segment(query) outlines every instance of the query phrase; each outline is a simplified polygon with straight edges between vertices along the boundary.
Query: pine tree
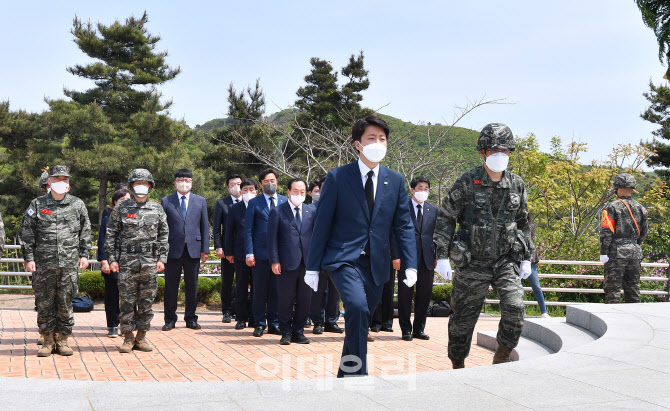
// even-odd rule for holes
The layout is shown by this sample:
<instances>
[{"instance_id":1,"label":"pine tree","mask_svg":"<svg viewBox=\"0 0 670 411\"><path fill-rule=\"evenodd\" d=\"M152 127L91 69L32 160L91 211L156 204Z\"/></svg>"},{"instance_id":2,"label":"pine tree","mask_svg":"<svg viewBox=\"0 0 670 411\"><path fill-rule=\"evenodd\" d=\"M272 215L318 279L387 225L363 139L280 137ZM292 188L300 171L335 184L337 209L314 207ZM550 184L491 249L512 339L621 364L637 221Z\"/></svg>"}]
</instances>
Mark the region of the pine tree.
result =
<instances>
[{"instance_id":1,"label":"pine tree","mask_svg":"<svg viewBox=\"0 0 670 411\"><path fill-rule=\"evenodd\" d=\"M664 85L655 85L650 80L650 91L642 94L651 104L640 117L646 120L661 127L651 133L654 137L652 141L645 143L655 151L655 153L648 162L648 166L653 166L670 167L670 145L663 140L670 140L670 88ZM670 181L670 170L655 170L665 181Z\"/></svg>"}]
</instances>

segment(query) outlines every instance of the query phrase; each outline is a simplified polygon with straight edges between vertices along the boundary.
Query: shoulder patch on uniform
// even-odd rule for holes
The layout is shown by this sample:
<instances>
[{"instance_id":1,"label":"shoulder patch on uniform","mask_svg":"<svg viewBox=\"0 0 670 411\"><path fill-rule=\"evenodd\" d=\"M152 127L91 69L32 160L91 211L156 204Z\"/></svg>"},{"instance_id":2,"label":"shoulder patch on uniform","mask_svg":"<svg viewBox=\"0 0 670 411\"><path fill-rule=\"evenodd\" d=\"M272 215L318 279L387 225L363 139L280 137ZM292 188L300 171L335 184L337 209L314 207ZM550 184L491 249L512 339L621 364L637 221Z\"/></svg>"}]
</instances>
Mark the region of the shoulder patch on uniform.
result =
<instances>
[{"instance_id":1,"label":"shoulder patch on uniform","mask_svg":"<svg viewBox=\"0 0 670 411\"><path fill-rule=\"evenodd\" d=\"M450 198L451 196L452 201L457 202L462 198L462 194L460 190L456 189L457 190L452 190L449 194Z\"/></svg>"},{"instance_id":2,"label":"shoulder patch on uniform","mask_svg":"<svg viewBox=\"0 0 670 411\"><path fill-rule=\"evenodd\" d=\"M27 215L31 217L34 216L35 212L30 206L26 212Z\"/></svg>"}]
</instances>

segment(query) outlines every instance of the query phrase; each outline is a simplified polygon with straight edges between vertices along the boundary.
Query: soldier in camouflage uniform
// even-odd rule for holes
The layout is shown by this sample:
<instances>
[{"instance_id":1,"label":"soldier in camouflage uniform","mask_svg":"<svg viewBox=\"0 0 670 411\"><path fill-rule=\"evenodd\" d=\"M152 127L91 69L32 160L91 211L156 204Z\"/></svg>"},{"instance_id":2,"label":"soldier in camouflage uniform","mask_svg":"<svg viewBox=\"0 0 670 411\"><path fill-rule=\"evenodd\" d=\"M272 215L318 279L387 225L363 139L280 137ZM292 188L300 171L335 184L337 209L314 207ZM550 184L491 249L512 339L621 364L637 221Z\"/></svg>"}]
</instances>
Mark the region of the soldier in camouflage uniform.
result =
<instances>
[{"instance_id":1,"label":"soldier in camouflage uniform","mask_svg":"<svg viewBox=\"0 0 670 411\"><path fill-rule=\"evenodd\" d=\"M148 199L149 190L154 187L154 179L147 169L135 169L129 174L128 183L134 198L118 203L110 216L106 233L105 246L111 270L119 272L118 282L120 301L120 325L124 340L119 352L128 353L135 349L141 351L152 351L152 347L147 342L145 337L153 317L152 305L157 294L157 272L163 271L164 265L167 261L169 232L166 215L161 205ZM133 335L133 330L137 330L137 336Z\"/></svg>"},{"instance_id":2,"label":"soldier in camouflage uniform","mask_svg":"<svg viewBox=\"0 0 670 411\"><path fill-rule=\"evenodd\" d=\"M91 229L86 207L80 199L69 194L69 169L65 166L59 165L51 168L49 175L49 182L52 189L50 193L33 200L25 213L19 231L19 243L21 244L27 271L33 272L33 285L38 312L37 323L44 342L38 353L39 357L49 356L54 350L61 355L73 355L67 341L74 323L72 300L78 292L78 269L85 269L88 265L88 258L91 246Z\"/></svg>"},{"instance_id":3,"label":"soldier in camouflage uniform","mask_svg":"<svg viewBox=\"0 0 670 411\"><path fill-rule=\"evenodd\" d=\"M600 236L600 259L604 264L604 272L605 276L603 286L605 293L605 300L606 304L621 303L620 293L623 284L625 303L641 303L639 287L642 255L641 245L648 234L648 219L647 210L640 204L632 198L632 192L636 185L635 177L627 173L623 173L616 176L613 185L618 198L607 205L602 213Z\"/></svg>"},{"instance_id":4,"label":"soldier in camouflage uniform","mask_svg":"<svg viewBox=\"0 0 670 411\"><path fill-rule=\"evenodd\" d=\"M451 295L453 314L450 319L448 329L449 333L448 354L454 368L463 368L470 349L472 334L490 285L494 288L500 300L501 318L497 338L498 346L493 363L508 362L511 351L518 344L524 320L523 290L520 278L530 276L530 260L534 247L531 239L525 186L522 178L506 170L510 152L516 147L511 129L503 124L493 123L484 127L477 142L477 149L485 160L485 164L462 174L450 189L440 208L435 234L438 263L436 270L443 278L451 279L450 257L457 268Z\"/></svg>"}]
</instances>

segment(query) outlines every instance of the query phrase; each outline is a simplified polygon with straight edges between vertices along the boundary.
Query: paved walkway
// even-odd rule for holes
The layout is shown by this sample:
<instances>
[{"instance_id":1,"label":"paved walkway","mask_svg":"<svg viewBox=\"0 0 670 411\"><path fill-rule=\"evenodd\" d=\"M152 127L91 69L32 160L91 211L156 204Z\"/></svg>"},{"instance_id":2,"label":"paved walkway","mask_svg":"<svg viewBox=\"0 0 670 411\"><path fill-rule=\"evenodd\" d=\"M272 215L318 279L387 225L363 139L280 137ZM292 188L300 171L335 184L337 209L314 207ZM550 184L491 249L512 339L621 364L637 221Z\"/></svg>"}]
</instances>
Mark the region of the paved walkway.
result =
<instances>
[{"instance_id":1,"label":"paved walkway","mask_svg":"<svg viewBox=\"0 0 670 411\"><path fill-rule=\"evenodd\" d=\"M298 380L335 377L342 347L343 334L325 333L321 335L313 335L310 328L305 334L312 340L311 344L283 346L278 345L279 336L271 335L256 338L251 335L252 329L234 330L234 323L222 324L220 315L200 315L201 330L196 331L184 328L184 322L178 323L178 328L168 332L160 332L161 315L157 314L151 332L146 335L156 350L150 353L136 352L120 355L118 348L122 342L121 338L110 339L106 335L104 311L75 314L75 326L70 345L76 353L70 357L53 356L45 358L38 358L36 314L33 310L0 309L0 377L8 377L92 381L125 381L190 382L225 381ZM370 375L376 376L447 370L452 368L447 355L447 318L428 318L426 331L432 338L428 341L415 340L411 342L402 341L396 318L393 333L381 332L373 334L377 340L369 344ZM465 366L472 367L491 364L493 352L474 345ZM482 316L475 331L497 330L499 317Z\"/></svg>"}]
</instances>

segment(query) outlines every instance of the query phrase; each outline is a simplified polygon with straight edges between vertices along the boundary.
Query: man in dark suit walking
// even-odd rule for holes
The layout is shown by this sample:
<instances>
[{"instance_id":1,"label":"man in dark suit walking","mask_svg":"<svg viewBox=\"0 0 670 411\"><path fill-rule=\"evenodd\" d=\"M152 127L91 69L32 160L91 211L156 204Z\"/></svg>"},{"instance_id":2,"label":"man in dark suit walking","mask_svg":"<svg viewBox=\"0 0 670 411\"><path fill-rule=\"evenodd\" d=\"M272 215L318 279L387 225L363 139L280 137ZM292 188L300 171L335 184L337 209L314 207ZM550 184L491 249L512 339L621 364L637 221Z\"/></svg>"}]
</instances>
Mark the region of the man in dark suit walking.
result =
<instances>
[{"instance_id":1,"label":"man in dark suit walking","mask_svg":"<svg viewBox=\"0 0 670 411\"><path fill-rule=\"evenodd\" d=\"M241 197L243 201L232 206L229 212L226 222L225 249L225 257L229 263L233 263L235 267L236 278L235 283L235 301L236 323L235 329L245 329L247 319L249 319L249 327L255 327L248 304L249 295L254 294L248 291L252 283L252 269L246 263L245 239L246 235L245 226L245 218L247 206L249 201L256 196L256 183L250 179L244 179L241 184Z\"/></svg>"},{"instance_id":2,"label":"man in dark suit walking","mask_svg":"<svg viewBox=\"0 0 670 411\"><path fill-rule=\"evenodd\" d=\"M178 292L182 269L184 274L185 290L185 313L184 318L187 328L200 329L201 327L197 322L198 317L195 313L197 302L198 276L200 264L207 260L209 249L209 228L206 199L191 192L193 173L187 169L180 169L175 172L175 185L177 192L163 198L161 204L167 216L169 231L169 251L165 271L164 314L165 324L161 330L166 331L173 329L178 318L176 314Z\"/></svg>"},{"instance_id":3,"label":"man in dark suit walking","mask_svg":"<svg viewBox=\"0 0 670 411\"><path fill-rule=\"evenodd\" d=\"M276 275L279 325L282 335L280 345L288 345L292 342L303 344L307 344L311 341L304 335L304 327L307 321L312 290L304 281L305 269L305 263L308 257L316 208L312 205L303 204L306 197L306 182L299 178L289 180L288 187L289 201L282 204L271 211L269 216L267 234L268 252L273 273Z\"/></svg>"},{"instance_id":4,"label":"man in dark suit walking","mask_svg":"<svg viewBox=\"0 0 670 411\"><path fill-rule=\"evenodd\" d=\"M335 169L328 173L319 202L306 273L305 280L315 291L318 287L319 271L322 268L329 272L344 304L345 312L345 337L338 375L367 375L367 336L372 312L380 299L383 286L388 280L390 267L389 237L392 230L398 242L401 258L406 261L406 277L410 286L416 281L416 248L403 176L379 164L385 156L389 129L385 121L377 116L371 115L356 122L352 128L352 137L355 148L361 152L359 161Z\"/></svg>"},{"instance_id":5,"label":"man in dark suit walking","mask_svg":"<svg viewBox=\"0 0 670 411\"><path fill-rule=\"evenodd\" d=\"M230 195L218 200L215 205L213 219L213 228L214 246L217 257L221 259L221 301L222 305L223 323L231 323L233 307L231 303L232 297L232 286L235 273L235 269L234 265L224 258L225 242L226 219L233 204L238 203L242 201L240 187L242 180L240 175L236 174L232 174L227 179L227 187Z\"/></svg>"},{"instance_id":6,"label":"man in dark suit walking","mask_svg":"<svg viewBox=\"0 0 670 411\"><path fill-rule=\"evenodd\" d=\"M411 214L415 229L416 248L418 263L418 270L416 286L414 317L413 328L410 319L414 288L404 283L405 278L403 270L399 271L398 292L398 306L399 322L402 334L402 340L410 341L414 338L428 340L429 336L424 332L428 307L431 299L436 262L433 238L438 210L436 206L426 201L429 195L430 181L424 177L416 177L409 183L413 197L410 201ZM400 266L404 267L404 260Z\"/></svg>"},{"instance_id":7,"label":"man in dark suit walking","mask_svg":"<svg viewBox=\"0 0 670 411\"><path fill-rule=\"evenodd\" d=\"M263 194L249 201L245 217L245 228L246 232L245 241L246 264L252 268L253 282L253 298L252 309L255 322L254 337L261 337L267 327L269 334L281 335L278 326L276 280L271 270L267 248L267 226L270 210L286 202L287 198L277 193L277 173L269 169L259 174Z\"/></svg>"}]
</instances>

